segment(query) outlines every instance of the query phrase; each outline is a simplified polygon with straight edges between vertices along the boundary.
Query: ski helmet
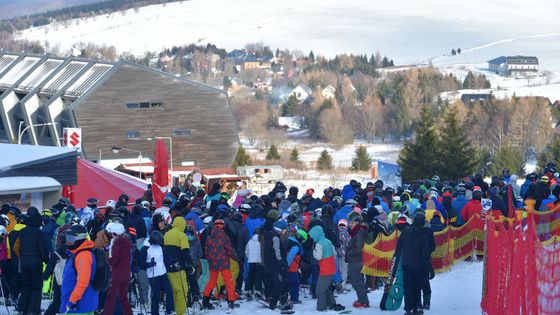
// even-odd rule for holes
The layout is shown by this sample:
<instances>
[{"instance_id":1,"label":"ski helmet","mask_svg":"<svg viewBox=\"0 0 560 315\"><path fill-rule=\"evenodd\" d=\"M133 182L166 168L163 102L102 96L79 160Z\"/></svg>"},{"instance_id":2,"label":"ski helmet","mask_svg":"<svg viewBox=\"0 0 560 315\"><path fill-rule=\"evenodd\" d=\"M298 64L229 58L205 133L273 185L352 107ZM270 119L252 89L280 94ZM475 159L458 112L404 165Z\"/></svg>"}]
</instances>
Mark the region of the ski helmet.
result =
<instances>
[{"instance_id":1,"label":"ski helmet","mask_svg":"<svg viewBox=\"0 0 560 315\"><path fill-rule=\"evenodd\" d=\"M4 238L3 237L7 234L7 231L5 227L0 225L0 237Z\"/></svg>"},{"instance_id":2,"label":"ski helmet","mask_svg":"<svg viewBox=\"0 0 560 315\"><path fill-rule=\"evenodd\" d=\"M88 237L88 234L86 229L83 225L75 224L77 225L73 225L66 231L65 236L67 245L69 250L74 250L80 247L83 243Z\"/></svg>"},{"instance_id":3,"label":"ski helmet","mask_svg":"<svg viewBox=\"0 0 560 315\"><path fill-rule=\"evenodd\" d=\"M124 234L125 230L123 224L114 222L110 222L106 227L105 230L114 236Z\"/></svg>"}]
</instances>

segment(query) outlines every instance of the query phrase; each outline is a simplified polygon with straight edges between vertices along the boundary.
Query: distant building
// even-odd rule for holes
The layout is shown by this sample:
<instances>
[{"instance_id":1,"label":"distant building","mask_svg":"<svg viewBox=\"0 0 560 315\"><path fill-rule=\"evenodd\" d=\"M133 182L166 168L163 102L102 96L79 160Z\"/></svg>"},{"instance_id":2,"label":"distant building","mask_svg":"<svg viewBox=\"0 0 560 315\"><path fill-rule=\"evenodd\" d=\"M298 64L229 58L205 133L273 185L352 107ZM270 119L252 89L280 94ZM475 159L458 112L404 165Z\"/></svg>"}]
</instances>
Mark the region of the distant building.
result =
<instances>
[{"instance_id":1,"label":"distant building","mask_svg":"<svg viewBox=\"0 0 560 315\"><path fill-rule=\"evenodd\" d=\"M294 95L295 95L299 102L301 103L305 102L311 98L312 94L312 90L308 87L302 84L301 84L296 87L290 92L289 96Z\"/></svg>"},{"instance_id":2,"label":"distant building","mask_svg":"<svg viewBox=\"0 0 560 315\"><path fill-rule=\"evenodd\" d=\"M304 120L304 116L288 116L286 117L278 117L278 126L282 128L285 128L289 130L300 130Z\"/></svg>"},{"instance_id":3,"label":"distant building","mask_svg":"<svg viewBox=\"0 0 560 315\"><path fill-rule=\"evenodd\" d=\"M533 56L522 56L502 56L492 60L488 61L489 66L489 70L498 74L517 78L521 78L532 77L536 76L538 72L539 62L537 57Z\"/></svg>"},{"instance_id":4,"label":"distant building","mask_svg":"<svg viewBox=\"0 0 560 315\"><path fill-rule=\"evenodd\" d=\"M321 90L321 93L324 98L329 99L335 98L336 88L330 84L325 87L325 88Z\"/></svg>"},{"instance_id":5,"label":"distant building","mask_svg":"<svg viewBox=\"0 0 560 315\"><path fill-rule=\"evenodd\" d=\"M462 94L461 99L461 100L464 104L468 104L472 102L478 101L481 102L486 102L490 100L491 96L491 94L487 94L486 93L482 94Z\"/></svg>"},{"instance_id":6,"label":"distant building","mask_svg":"<svg viewBox=\"0 0 560 315\"><path fill-rule=\"evenodd\" d=\"M161 137L172 137L174 166L187 161L203 168L230 167L235 157L239 144L236 124L227 95L224 91L174 75L136 64L124 61L112 63L72 57L61 58L50 55L37 55L0 52L0 142L11 143L19 141L26 144L49 146L62 146L63 128L82 128L82 158L98 160L100 150L109 150L114 146L140 151L149 157L155 150L155 141L148 142L146 138ZM120 158L139 156L134 152L119 153Z\"/></svg>"}]
</instances>

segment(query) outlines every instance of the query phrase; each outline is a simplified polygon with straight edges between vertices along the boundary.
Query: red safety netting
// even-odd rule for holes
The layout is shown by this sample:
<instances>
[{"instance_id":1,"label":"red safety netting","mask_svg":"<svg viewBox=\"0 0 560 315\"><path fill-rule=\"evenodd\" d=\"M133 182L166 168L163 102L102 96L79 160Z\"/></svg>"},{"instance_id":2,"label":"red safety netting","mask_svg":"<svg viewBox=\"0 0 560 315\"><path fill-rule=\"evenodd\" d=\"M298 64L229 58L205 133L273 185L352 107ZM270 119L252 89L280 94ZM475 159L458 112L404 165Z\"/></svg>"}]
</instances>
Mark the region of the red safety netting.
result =
<instances>
[{"instance_id":1,"label":"red safety netting","mask_svg":"<svg viewBox=\"0 0 560 315\"><path fill-rule=\"evenodd\" d=\"M545 315L560 314L560 246L557 247L558 238L554 229L547 229L546 233L537 233L537 226L544 224L556 225L557 218L551 212L544 215L529 210L529 215L525 220L520 215L515 219L505 221L497 220L487 220L486 242L484 268L483 298L481 304L483 311L489 315L501 314L522 315ZM551 221L545 223L544 218L550 214ZM528 204L528 208L532 209L532 204Z\"/></svg>"}]
</instances>

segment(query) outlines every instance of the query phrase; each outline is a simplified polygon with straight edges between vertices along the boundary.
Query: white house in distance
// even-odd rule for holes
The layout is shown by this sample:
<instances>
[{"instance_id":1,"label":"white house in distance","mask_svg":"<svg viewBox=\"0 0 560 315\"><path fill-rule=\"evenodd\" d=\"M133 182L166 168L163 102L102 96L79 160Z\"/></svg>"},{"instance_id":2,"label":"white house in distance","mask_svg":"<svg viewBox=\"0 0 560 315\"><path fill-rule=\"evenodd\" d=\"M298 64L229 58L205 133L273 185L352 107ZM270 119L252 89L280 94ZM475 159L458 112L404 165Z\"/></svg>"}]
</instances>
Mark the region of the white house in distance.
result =
<instances>
[{"instance_id":1,"label":"white house in distance","mask_svg":"<svg viewBox=\"0 0 560 315\"><path fill-rule=\"evenodd\" d=\"M537 56L523 56L520 55L516 56L502 56L489 61L488 60L489 70L501 75L519 78L535 77L538 72L539 62Z\"/></svg>"},{"instance_id":2,"label":"white house in distance","mask_svg":"<svg viewBox=\"0 0 560 315\"><path fill-rule=\"evenodd\" d=\"M308 100L312 95L312 90L308 87L302 84L301 84L296 87L290 92L289 96L294 95L295 95L299 102L300 103L302 103Z\"/></svg>"},{"instance_id":3,"label":"white house in distance","mask_svg":"<svg viewBox=\"0 0 560 315\"><path fill-rule=\"evenodd\" d=\"M330 99L335 98L336 88L329 84L323 89L321 91L322 96L326 99Z\"/></svg>"}]
</instances>

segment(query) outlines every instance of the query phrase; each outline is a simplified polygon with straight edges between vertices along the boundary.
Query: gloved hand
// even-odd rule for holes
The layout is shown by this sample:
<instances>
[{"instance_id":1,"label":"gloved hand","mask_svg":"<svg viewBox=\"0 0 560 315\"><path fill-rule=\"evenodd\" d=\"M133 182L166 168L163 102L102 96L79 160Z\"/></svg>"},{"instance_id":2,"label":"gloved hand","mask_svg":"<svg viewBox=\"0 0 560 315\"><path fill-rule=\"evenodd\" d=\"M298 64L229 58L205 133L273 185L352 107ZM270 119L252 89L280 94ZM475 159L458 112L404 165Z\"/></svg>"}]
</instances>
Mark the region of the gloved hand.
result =
<instances>
[{"instance_id":1,"label":"gloved hand","mask_svg":"<svg viewBox=\"0 0 560 315\"><path fill-rule=\"evenodd\" d=\"M147 267L150 268L156 266L157 263L156 262L154 257L152 257L150 262L148 264L147 262Z\"/></svg>"},{"instance_id":2,"label":"gloved hand","mask_svg":"<svg viewBox=\"0 0 560 315\"><path fill-rule=\"evenodd\" d=\"M433 268L431 268L429 272L429 279L431 280L435 278L435 272Z\"/></svg>"},{"instance_id":3,"label":"gloved hand","mask_svg":"<svg viewBox=\"0 0 560 315\"><path fill-rule=\"evenodd\" d=\"M78 306L77 307L77 303L74 303L69 301L67 305L67 310L76 310Z\"/></svg>"}]
</instances>

